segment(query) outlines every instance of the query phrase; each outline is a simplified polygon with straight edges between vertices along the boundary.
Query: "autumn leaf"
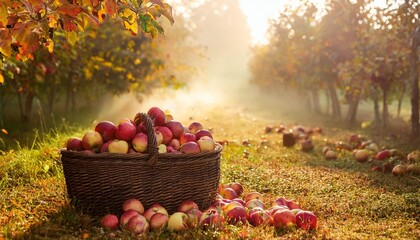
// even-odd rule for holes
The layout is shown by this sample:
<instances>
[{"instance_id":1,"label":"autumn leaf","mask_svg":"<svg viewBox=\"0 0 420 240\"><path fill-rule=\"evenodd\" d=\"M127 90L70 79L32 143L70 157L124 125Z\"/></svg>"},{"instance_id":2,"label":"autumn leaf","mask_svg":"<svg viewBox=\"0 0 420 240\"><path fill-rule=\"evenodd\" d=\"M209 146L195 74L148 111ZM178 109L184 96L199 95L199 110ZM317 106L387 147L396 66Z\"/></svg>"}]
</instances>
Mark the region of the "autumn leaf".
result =
<instances>
[{"instance_id":1,"label":"autumn leaf","mask_svg":"<svg viewBox=\"0 0 420 240\"><path fill-rule=\"evenodd\" d=\"M83 8L79 6L74 4L64 4L57 8L57 13L64 15L69 15L67 16L75 17L82 12Z\"/></svg>"},{"instance_id":2,"label":"autumn leaf","mask_svg":"<svg viewBox=\"0 0 420 240\"><path fill-rule=\"evenodd\" d=\"M0 84L1 86L4 82L4 77L1 71L0 74Z\"/></svg>"},{"instance_id":3,"label":"autumn leaf","mask_svg":"<svg viewBox=\"0 0 420 240\"><path fill-rule=\"evenodd\" d=\"M172 13L172 7L168 4L165 3L163 8L160 8L159 11L162 15L166 17L171 23L172 24L174 23L174 19Z\"/></svg>"},{"instance_id":4,"label":"autumn leaf","mask_svg":"<svg viewBox=\"0 0 420 240\"><path fill-rule=\"evenodd\" d=\"M0 52L5 55L5 56L10 57L12 53L12 50L10 46L12 42L12 38L10 35L8 30L2 26L1 22L0 24Z\"/></svg>"},{"instance_id":5,"label":"autumn leaf","mask_svg":"<svg viewBox=\"0 0 420 240\"><path fill-rule=\"evenodd\" d=\"M5 4L2 0L0 3L0 25L1 23L6 24L7 20L8 13L7 11L7 7L6 2Z\"/></svg>"},{"instance_id":6,"label":"autumn leaf","mask_svg":"<svg viewBox=\"0 0 420 240\"><path fill-rule=\"evenodd\" d=\"M75 23L74 22L74 18L73 18L63 15L61 21L62 19L62 27L64 31L68 32L72 31L76 31L77 29L77 27Z\"/></svg>"},{"instance_id":7,"label":"autumn leaf","mask_svg":"<svg viewBox=\"0 0 420 240\"><path fill-rule=\"evenodd\" d=\"M120 14L124 22L123 23L126 29L131 31L132 34L138 34L138 24L136 20L136 13L132 11L128 8L125 8Z\"/></svg>"},{"instance_id":8,"label":"autumn leaf","mask_svg":"<svg viewBox=\"0 0 420 240\"><path fill-rule=\"evenodd\" d=\"M107 10L107 11L112 18L114 18L116 13L118 12L118 7L116 1L117 0L105 0L105 6Z\"/></svg>"}]
</instances>

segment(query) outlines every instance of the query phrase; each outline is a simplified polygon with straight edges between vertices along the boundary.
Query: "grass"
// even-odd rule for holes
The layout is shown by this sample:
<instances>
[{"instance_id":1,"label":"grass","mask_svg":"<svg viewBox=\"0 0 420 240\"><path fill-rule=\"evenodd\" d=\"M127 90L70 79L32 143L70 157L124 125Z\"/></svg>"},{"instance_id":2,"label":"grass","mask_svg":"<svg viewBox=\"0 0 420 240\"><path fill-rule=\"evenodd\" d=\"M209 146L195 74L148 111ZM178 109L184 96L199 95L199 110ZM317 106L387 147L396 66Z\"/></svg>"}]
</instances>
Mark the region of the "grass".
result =
<instances>
[{"instance_id":1,"label":"grass","mask_svg":"<svg viewBox=\"0 0 420 240\"><path fill-rule=\"evenodd\" d=\"M415 143L410 144L404 134L391 134L394 138L389 140L389 135L368 129L351 129L331 127L331 122L316 122L324 128L324 134L314 135L312 139L316 147L313 152L303 152L296 146L289 148L283 147L280 133L265 133L265 127L282 123L287 127L295 126L295 122L261 118L228 109L215 108L203 118L196 115L180 122L203 119L203 124L211 128L216 139L227 142L222 153L220 183L240 182L245 187L245 192L258 191L264 194L265 202L269 203L279 196L296 200L303 208L314 212L318 217L318 226L315 231L291 230L276 230L272 227L231 226L227 225L223 229L215 230L194 229L183 233L175 233L167 231L150 233L142 239L420 239L420 179L410 175L396 177L389 173L372 171L368 163L362 164L354 161L350 152L342 151L337 160L325 160L322 154L322 148L332 142L346 140L350 133L362 133L378 142L380 146L397 147L405 152L414 149ZM18 144L12 149L2 151L0 165L0 239L129 239L135 237L127 232L108 233L99 227L98 220L82 214L74 210L66 197L65 183L60 163L59 150L68 137L74 135L80 136L88 128L86 124L75 127L66 123L56 125L52 130L34 134L33 140L22 146ZM303 126L314 127L315 121L302 122ZM246 139L251 144L247 147L241 143Z\"/></svg>"}]
</instances>

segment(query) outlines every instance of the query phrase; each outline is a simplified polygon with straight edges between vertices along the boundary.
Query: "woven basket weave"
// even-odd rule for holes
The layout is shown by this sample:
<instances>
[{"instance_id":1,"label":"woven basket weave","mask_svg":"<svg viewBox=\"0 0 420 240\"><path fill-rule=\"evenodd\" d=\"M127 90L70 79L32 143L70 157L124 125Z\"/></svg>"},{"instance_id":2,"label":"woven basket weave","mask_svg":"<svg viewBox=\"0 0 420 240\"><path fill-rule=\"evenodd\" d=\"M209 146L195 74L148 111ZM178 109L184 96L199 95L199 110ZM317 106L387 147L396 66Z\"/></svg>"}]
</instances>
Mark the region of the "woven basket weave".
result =
<instances>
[{"instance_id":1,"label":"woven basket weave","mask_svg":"<svg viewBox=\"0 0 420 240\"><path fill-rule=\"evenodd\" d=\"M180 203L185 200L194 200L202 210L209 207L216 196L220 177L220 157L222 149L221 145L216 145L215 151L192 154L175 154L169 153L159 154L154 133L152 121L147 115L142 113L149 141L147 153L120 154L112 153L87 154L82 152L61 150L61 157L68 195L73 205L84 213L94 216L102 216L107 213L122 214L122 201L131 198L136 198L140 200L146 209L155 203L161 204L171 214L176 211Z\"/></svg>"}]
</instances>

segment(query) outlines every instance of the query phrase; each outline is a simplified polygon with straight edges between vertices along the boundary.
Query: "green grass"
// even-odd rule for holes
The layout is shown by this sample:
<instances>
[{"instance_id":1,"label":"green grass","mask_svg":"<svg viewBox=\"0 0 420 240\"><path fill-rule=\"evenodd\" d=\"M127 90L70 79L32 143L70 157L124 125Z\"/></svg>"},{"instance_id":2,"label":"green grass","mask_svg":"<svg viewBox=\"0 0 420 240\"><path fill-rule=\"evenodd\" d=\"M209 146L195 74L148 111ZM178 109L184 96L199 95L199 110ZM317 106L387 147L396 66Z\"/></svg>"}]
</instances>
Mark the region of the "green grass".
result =
<instances>
[{"instance_id":1,"label":"green grass","mask_svg":"<svg viewBox=\"0 0 420 240\"><path fill-rule=\"evenodd\" d=\"M396 177L389 173L371 171L368 163L362 164L354 161L350 152L342 151L337 160L325 160L321 152L322 147L331 142L346 140L350 133L357 131L378 142L379 146L394 146L408 152L415 144L406 144L410 141L402 135L395 140L386 139L388 135L372 129L351 129L327 127L331 123L319 122L324 128L324 134L312 136L316 147L313 152L303 153L297 145L288 149L282 146L281 134L263 132L266 126L280 124L280 121L251 117L245 114L221 109L213 109L208 118L203 121L204 125L212 128L216 139L228 142L224 147L222 154L220 183L241 182L246 192L255 191L263 192L266 205L279 196L294 199L305 209L312 211L318 216L318 226L315 231L291 230L276 230L272 227L231 226L227 224L223 229L215 230L194 229L183 233L175 233L167 231L149 233L144 239L420 239L420 179L410 175ZM82 214L73 209L66 197L65 183L60 162L59 150L70 135L80 136L88 128L88 124L73 126L66 123L58 125L52 130L34 133L32 141L1 152L0 171L0 225L1 239L129 239L134 237L129 232L119 231L110 234L99 227L98 220ZM250 146L243 146L242 140L249 140ZM289 128L294 124L285 123ZM310 127L316 126L305 123Z\"/></svg>"}]
</instances>

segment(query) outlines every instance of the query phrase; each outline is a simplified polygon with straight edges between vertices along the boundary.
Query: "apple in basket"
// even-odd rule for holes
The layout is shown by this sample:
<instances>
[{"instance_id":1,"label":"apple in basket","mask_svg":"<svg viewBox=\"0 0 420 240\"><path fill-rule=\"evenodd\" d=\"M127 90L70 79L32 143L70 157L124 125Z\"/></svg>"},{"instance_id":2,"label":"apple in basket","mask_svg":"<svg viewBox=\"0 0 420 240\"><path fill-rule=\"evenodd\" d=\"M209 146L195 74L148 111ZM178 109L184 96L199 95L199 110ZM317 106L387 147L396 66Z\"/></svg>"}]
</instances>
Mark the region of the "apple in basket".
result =
<instances>
[{"instance_id":1,"label":"apple in basket","mask_svg":"<svg viewBox=\"0 0 420 240\"><path fill-rule=\"evenodd\" d=\"M213 139L211 137L207 136L202 136L197 142L198 146L199 145L201 153L202 152L206 152L213 151L215 148L215 143Z\"/></svg>"},{"instance_id":2,"label":"apple in basket","mask_svg":"<svg viewBox=\"0 0 420 240\"><path fill-rule=\"evenodd\" d=\"M198 144L195 142L189 142L182 144L180 148L180 151L183 153L198 153L200 152L200 148Z\"/></svg>"},{"instance_id":3,"label":"apple in basket","mask_svg":"<svg viewBox=\"0 0 420 240\"><path fill-rule=\"evenodd\" d=\"M129 142L133 139L137 131L137 128L130 122L125 121L118 124L117 128L115 131L115 137L120 140L123 140Z\"/></svg>"},{"instance_id":4,"label":"apple in basket","mask_svg":"<svg viewBox=\"0 0 420 240\"><path fill-rule=\"evenodd\" d=\"M174 139L179 139L180 136L184 133L185 129L181 122L175 120L171 120L167 122L165 126L171 131Z\"/></svg>"},{"instance_id":5,"label":"apple in basket","mask_svg":"<svg viewBox=\"0 0 420 240\"><path fill-rule=\"evenodd\" d=\"M145 133L141 132L135 135L132 141L132 145L134 150L138 152L143 153L147 151L148 141L148 137Z\"/></svg>"},{"instance_id":6,"label":"apple in basket","mask_svg":"<svg viewBox=\"0 0 420 240\"><path fill-rule=\"evenodd\" d=\"M151 107L148 111L147 113L150 117L153 122L154 126L161 126L165 125L166 118L165 115L164 111L157 107Z\"/></svg>"},{"instance_id":7,"label":"apple in basket","mask_svg":"<svg viewBox=\"0 0 420 240\"><path fill-rule=\"evenodd\" d=\"M100 133L97 132L92 130L88 130L84 135L82 138L82 145L85 150L92 150L98 153L103 143L103 139Z\"/></svg>"},{"instance_id":8,"label":"apple in basket","mask_svg":"<svg viewBox=\"0 0 420 240\"><path fill-rule=\"evenodd\" d=\"M99 132L102 136L105 143L106 142L115 138L115 135L114 135L117 128L117 127L113 122L109 121L100 121L95 127L95 131Z\"/></svg>"},{"instance_id":9,"label":"apple in basket","mask_svg":"<svg viewBox=\"0 0 420 240\"><path fill-rule=\"evenodd\" d=\"M72 151L80 151L84 150L83 145L82 139L77 137L71 137L67 140L66 145L67 150Z\"/></svg>"},{"instance_id":10,"label":"apple in basket","mask_svg":"<svg viewBox=\"0 0 420 240\"><path fill-rule=\"evenodd\" d=\"M203 125L201 123L197 122L192 122L188 127L189 132L193 134L194 134L199 130L203 129Z\"/></svg>"},{"instance_id":11,"label":"apple in basket","mask_svg":"<svg viewBox=\"0 0 420 240\"><path fill-rule=\"evenodd\" d=\"M116 140L111 140L113 141L109 143L108 148L108 152L113 153L128 153L129 148L129 144L126 141L122 140L114 139Z\"/></svg>"}]
</instances>

